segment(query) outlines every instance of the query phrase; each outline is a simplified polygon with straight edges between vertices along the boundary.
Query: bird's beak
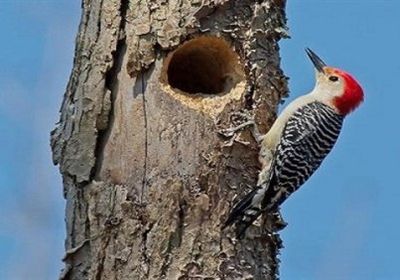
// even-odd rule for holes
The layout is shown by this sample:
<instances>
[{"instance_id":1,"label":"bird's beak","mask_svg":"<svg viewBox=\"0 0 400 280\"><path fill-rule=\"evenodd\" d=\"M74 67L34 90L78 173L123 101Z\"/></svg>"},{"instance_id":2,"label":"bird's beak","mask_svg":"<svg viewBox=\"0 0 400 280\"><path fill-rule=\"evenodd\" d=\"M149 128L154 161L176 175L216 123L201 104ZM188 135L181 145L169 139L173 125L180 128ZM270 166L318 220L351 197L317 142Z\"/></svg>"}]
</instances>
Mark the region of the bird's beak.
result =
<instances>
[{"instance_id":1,"label":"bird's beak","mask_svg":"<svg viewBox=\"0 0 400 280\"><path fill-rule=\"evenodd\" d=\"M305 50L308 56L312 62L314 66L318 72L324 74L324 68L326 65L322 60L322 59L315 54L311 49L307 48Z\"/></svg>"}]
</instances>

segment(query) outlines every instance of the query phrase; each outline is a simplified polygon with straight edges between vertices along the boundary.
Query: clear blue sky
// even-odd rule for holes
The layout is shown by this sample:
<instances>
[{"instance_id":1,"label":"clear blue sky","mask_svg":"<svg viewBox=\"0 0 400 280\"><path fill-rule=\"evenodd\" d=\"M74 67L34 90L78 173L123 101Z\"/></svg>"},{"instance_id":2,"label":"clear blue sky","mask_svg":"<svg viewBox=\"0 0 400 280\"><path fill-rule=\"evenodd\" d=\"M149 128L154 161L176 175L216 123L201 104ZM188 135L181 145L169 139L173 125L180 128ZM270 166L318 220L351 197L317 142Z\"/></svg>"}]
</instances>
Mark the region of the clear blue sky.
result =
<instances>
[{"instance_id":1,"label":"clear blue sky","mask_svg":"<svg viewBox=\"0 0 400 280\"><path fill-rule=\"evenodd\" d=\"M354 73L364 88L366 98L363 106L346 120L342 134L334 150L319 170L298 193L283 205L283 214L289 226L281 232L285 247L282 251L281 276L283 280L348 280L400 279L398 271L400 247L400 184L397 179L400 157L400 129L398 113L400 101L399 79L400 75L400 1L394 0L357 1L289 0L287 8L291 39L280 41L283 70L290 79L290 100L310 90L314 84L313 69L304 52L304 47L310 47L328 63ZM58 276L63 252L64 226L63 216L64 206L60 177L57 168L52 166L49 148L49 133L58 119L58 110L72 65L74 42L80 15L80 1L68 0L39 1L27 0L0 0L0 132L0 250L0 279L54 279Z\"/></svg>"}]
</instances>

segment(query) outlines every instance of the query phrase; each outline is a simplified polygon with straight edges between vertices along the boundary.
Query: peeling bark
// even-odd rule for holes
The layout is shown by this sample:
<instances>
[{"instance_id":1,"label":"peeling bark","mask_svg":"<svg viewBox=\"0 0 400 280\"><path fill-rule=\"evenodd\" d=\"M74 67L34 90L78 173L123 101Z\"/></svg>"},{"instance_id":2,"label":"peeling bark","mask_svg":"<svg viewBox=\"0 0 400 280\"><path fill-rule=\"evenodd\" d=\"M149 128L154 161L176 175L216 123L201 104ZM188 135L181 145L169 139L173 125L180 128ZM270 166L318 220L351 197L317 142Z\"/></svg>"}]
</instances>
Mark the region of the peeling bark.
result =
<instances>
[{"instance_id":1,"label":"peeling bark","mask_svg":"<svg viewBox=\"0 0 400 280\"><path fill-rule=\"evenodd\" d=\"M278 40L286 36L284 0L197 0L149 1L127 0L84 0L82 6L83 11L76 46L74 65L61 109L60 121L50 136L54 163L59 165L63 177L67 228L65 264L61 279L277 279L280 237L275 231L271 217L267 217L265 224L252 226L245 240L236 241L231 230L221 232L220 228L235 196L249 191L256 182L259 165L257 159L258 147L247 131L228 138L218 132L241 123L252 115L264 133L275 119L278 102L287 94L286 79L279 67ZM204 48L195 40L184 53L191 59L197 55L197 65L209 56L209 62L201 65L207 72L209 63L214 63L212 75L197 78L214 84L208 93L189 93L171 86L168 71L174 52L190 39L204 40ZM238 60L229 68L226 60ZM190 84L190 91L200 88ZM269 232L262 230L267 223Z\"/></svg>"}]
</instances>

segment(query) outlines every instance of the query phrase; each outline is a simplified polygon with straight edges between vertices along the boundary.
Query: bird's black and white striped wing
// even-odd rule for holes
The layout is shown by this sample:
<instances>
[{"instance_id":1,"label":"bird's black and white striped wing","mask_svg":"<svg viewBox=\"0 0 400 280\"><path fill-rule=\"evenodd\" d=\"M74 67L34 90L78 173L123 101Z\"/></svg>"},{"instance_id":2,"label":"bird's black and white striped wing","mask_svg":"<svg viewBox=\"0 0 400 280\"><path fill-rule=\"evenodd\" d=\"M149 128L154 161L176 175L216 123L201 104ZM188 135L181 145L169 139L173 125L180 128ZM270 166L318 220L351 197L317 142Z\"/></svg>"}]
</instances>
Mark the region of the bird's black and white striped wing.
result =
<instances>
[{"instance_id":1,"label":"bird's black and white striped wing","mask_svg":"<svg viewBox=\"0 0 400 280\"><path fill-rule=\"evenodd\" d=\"M276 209L289 195L295 191L315 172L334 145L339 135L343 121L343 116L339 115L331 108L319 102L313 102L296 110L289 119L282 133L281 140L275 151L276 155L270 180L266 192L263 203L263 208L267 210Z\"/></svg>"},{"instance_id":2,"label":"bird's black and white striped wing","mask_svg":"<svg viewBox=\"0 0 400 280\"><path fill-rule=\"evenodd\" d=\"M262 211L273 212L315 172L335 144L340 132L344 117L338 114L328 106L318 102L314 102L301 107L296 110L288 120L280 138L281 139L277 146L269 175L269 179L244 197L239 203L237 203L230 213L224 227L228 226L232 224L236 224L236 233L239 238L243 236L246 229L250 225L255 221Z\"/></svg>"}]
</instances>

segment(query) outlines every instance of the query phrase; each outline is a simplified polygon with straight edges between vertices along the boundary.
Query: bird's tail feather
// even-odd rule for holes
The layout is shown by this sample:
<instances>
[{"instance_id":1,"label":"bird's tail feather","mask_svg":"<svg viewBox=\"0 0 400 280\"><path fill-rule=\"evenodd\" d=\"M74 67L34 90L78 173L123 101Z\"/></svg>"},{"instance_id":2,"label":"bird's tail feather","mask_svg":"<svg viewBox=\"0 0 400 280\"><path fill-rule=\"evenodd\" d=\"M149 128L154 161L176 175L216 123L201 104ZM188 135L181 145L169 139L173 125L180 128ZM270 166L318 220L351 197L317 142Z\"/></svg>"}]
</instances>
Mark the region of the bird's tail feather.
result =
<instances>
[{"instance_id":1,"label":"bird's tail feather","mask_svg":"<svg viewBox=\"0 0 400 280\"><path fill-rule=\"evenodd\" d=\"M246 230L259 216L261 213L261 202L264 196L265 192L265 188L258 187L249 193L234 206L222 228L223 229L236 223L236 234L239 239L243 237Z\"/></svg>"}]
</instances>

